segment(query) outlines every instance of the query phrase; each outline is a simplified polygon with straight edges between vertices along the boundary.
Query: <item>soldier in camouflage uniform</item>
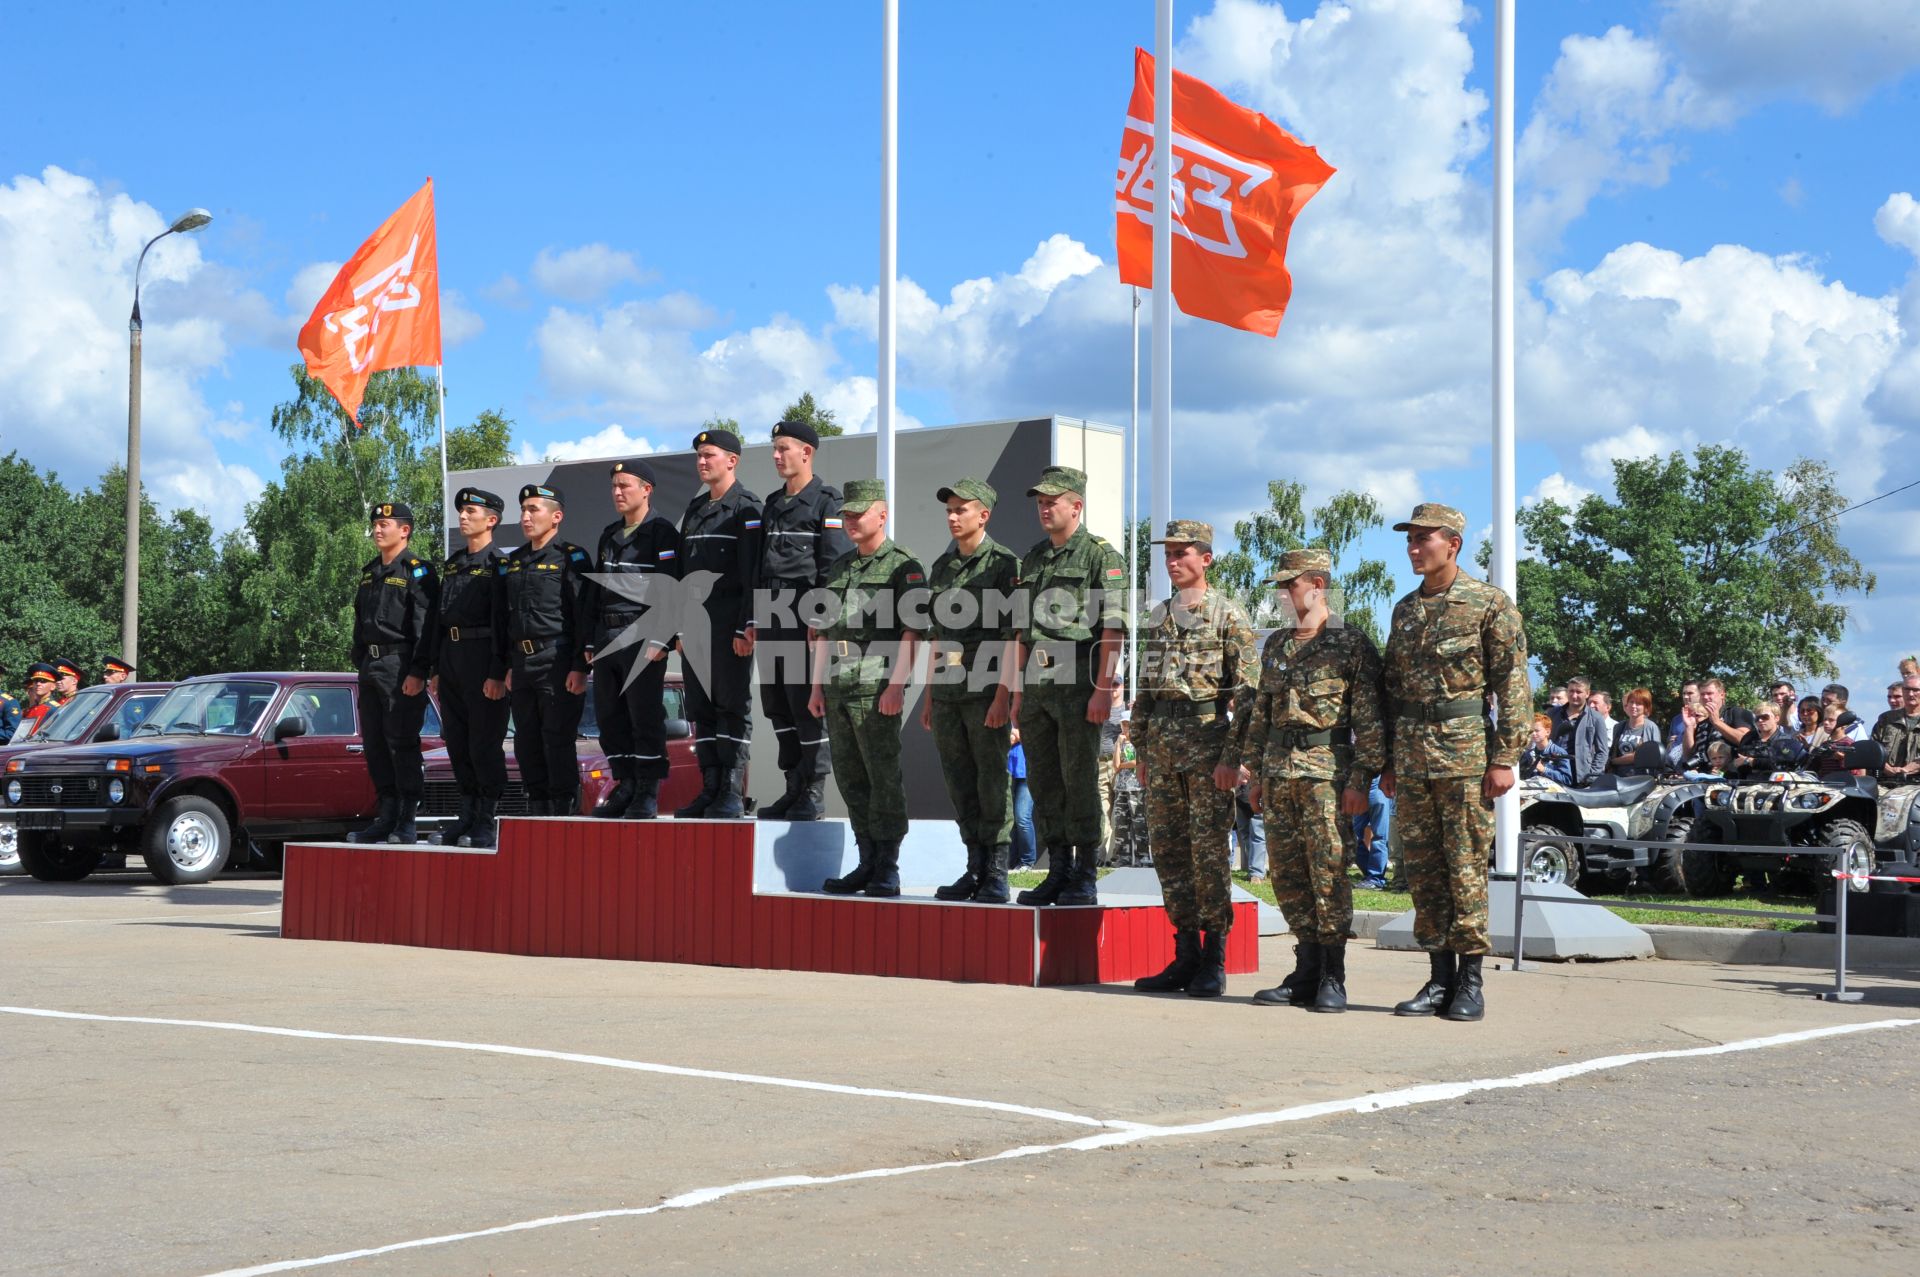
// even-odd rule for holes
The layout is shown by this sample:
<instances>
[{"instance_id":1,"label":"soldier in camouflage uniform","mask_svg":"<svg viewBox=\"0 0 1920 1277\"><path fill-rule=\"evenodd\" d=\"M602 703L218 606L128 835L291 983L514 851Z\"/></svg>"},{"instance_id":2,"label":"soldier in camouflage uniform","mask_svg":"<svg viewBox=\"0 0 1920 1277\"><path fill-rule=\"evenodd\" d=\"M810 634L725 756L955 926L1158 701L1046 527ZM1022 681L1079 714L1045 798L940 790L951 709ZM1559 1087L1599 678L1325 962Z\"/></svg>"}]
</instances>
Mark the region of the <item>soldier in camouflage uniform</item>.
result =
<instances>
[{"instance_id":1,"label":"soldier in camouflage uniform","mask_svg":"<svg viewBox=\"0 0 1920 1277\"><path fill-rule=\"evenodd\" d=\"M988 536L987 527L998 493L981 478L965 478L939 491L953 545L933 563L929 586L935 604L929 618L929 690L921 705L921 723L933 736L968 857L966 871L954 882L935 891L938 899L1007 904L1010 897L1006 878L1012 823L1009 769L1012 660L1010 606L1019 568L1017 556Z\"/></svg>"},{"instance_id":2,"label":"soldier in camouflage uniform","mask_svg":"<svg viewBox=\"0 0 1920 1277\"><path fill-rule=\"evenodd\" d=\"M1286 552L1271 583L1284 588L1294 625L1271 633L1262 652L1258 688L1242 741L1242 760L1254 775L1249 797L1264 810L1270 876L1279 906L1296 939L1296 969L1278 987L1256 993L1255 1004L1308 1006L1319 1012L1342 1012L1346 1006L1344 957L1353 910L1341 824L1365 810L1370 783L1384 768L1386 744L1380 697L1381 657L1365 632L1331 621L1326 599L1332 559L1325 549L1310 548Z\"/></svg>"},{"instance_id":3,"label":"soldier in camouflage uniform","mask_svg":"<svg viewBox=\"0 0 1920 1277\"><path fill-rule=\"evenodd\" d=\"M1044 883L1018 895L1020 905L1095 905L1100 833L1098 770L1101 731L1110 714L1124 613L1125 570L1119 552L1083 527L1086 474L1076 469L1049 465L1029 492L1047 534L1023 558L1018 584L1028 603L1028 616L1019 633L1017 657L1022 679L1014 694L1013 716L1022 734L1038 839L1049 859Z\"/></svg>"},{"instance_id":4,"label":"soldier in camouflage uniform","mask_svg":"<svg viewBox=\"0 0 1920 1277\"><path fill-rule=\"evenodd\" d=\"M877 479L848 482L840 511L855 548L829 565L821 588L836 596L837 606L825 627L809 630L815 646L807 713L824 720L835 763L834 775L847 809L859 856L855 871L822 884L826 893L899 896L898 857L908 823L900 757L905 685L912 673L917 625L925 625L925 572L918 561L886 536L886 485Z\"/></svg>"},{"instance_id":5,"label":"soldier in camouflage uniform","mask_svg":"<svg viewBox=\"0 0 1920 1277\"><path fill-rule=\"evenodd\" d=\"M1175 930L1175 958L1161 973L1135 981L1136 990L1154 992L1185 991L1192 997L1215 997L1225 992L1225 941L1232 924L1230 832L1233 826L1241 758L1240 725L1247 721L1256 666L1254 632L1243 610L1221 591L1208 589L1205 572L1212 562L1212 526L1193 520L1171 520L1160 539L1175 597L1154 605L1143 639L1138 693L1131 709L1130 732L1138 750L1137 769L1146 804L1149 844L1167 912Z\"/></svg>"},{"instance_id":6,"label":"soldier in camouflage uniform","mask_svg":"<svg viewBox=\"0 0 1920 1277\"><path fill-rule=\"evenodd\" d=\"M1519 612L1502 590L1462 573L1457 562L1465 526L1464 514L1444 505L1422 503L1393 530L1406 532L1410 563L1424 582L1395 604L1385 656L1385 686L1394 716L1391 768L1381 776L1381 791L1396 800L1395 831L1413 897L1416 939L1430 956L1430 978L1414 997L1394 1007L1399 1015L1443 1015L1450 1020L1475 1021L1485 1015L1481 963L1488 950L1487 881L1494 831L1493 801L1513 787L1517 762L1528 741L1531 706L1525 637Z\"/></svg>"}]
</instances>

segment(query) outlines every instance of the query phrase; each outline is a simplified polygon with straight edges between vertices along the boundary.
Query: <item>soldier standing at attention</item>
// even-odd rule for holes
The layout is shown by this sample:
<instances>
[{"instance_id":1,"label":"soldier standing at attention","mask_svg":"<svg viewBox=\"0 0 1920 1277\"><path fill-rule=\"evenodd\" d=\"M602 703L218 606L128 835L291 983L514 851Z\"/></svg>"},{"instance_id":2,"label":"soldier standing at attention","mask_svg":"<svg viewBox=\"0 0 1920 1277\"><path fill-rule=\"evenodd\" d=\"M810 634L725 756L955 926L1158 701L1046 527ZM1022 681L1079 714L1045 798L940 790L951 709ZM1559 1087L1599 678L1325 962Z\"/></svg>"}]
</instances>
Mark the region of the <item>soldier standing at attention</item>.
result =
<instances>
[{"instance_id":1,"label":"soldier standing at attention","mask_svg":"<svg viewBox=\"0 0 1920 1277\"><path fill-rule=\"evenodd\" d=\"M16 743L23 742L34 733L54 708L50 699L55 683L56 675L53 665L46 663L34 663L27 668L24 689L24 700L12 740Z\"/></svg>"},{"instance_id":2,"label":"soldier standing at attention","mask_svg":"<svg viewBox=\"0 0 1920 1277\"><path fill-rule=\"evenodd\" d=\"M417 841L415 821L423 786L420 735L427 707L426 683L435 657L439 583L433 567L409 551L414 516L406 504L388 502L370 507L370 534L378 554L364 566L354 602L354 626L351 660L358 673L358 708L365 760L379 803L374 823L350 835L353 842L410 844Z\"/></svg>"},{"instance_id":3,"label":"soldier standing at attention","mask_svg":"<svg viewBox=\"0 0 1920 1277\"><path fill-rule=\"evenodd\" d=\"M1382 793L1396 800L1396 829L1415 906L1415 939L1430 955L1431 976L1414 997L1395 1006L1395 1014L1477 1022L1485 1015L1481 960L1488 951L1487 882L1494 831L1493 801L1514 786L1516 764L1528 741L1531 707L1524 628L1514 603L1498 588L1464 574L1457 563L1466 516L1445 505L1422 503L1393 530L1406 532L1409 559L1423 584L1395 604L1384 660L1384 684L1396 719L1392 729L1392 766L1379 778Z\"/></svg>"},{"instance_id":4,"label":"soldier standing at attention","mask_svg":"<svg viewBox=\"0 0 1920 1277\"><path fill-rule=\"evenodd\" d=\"M58 658L53 662L56 676L55 688L49 702L55 708L62 707L71 701L81 686L82 675L78 663L66 658Z\"/></svg>"},{"instance_id":5,"label":"soldier standing at attention","mask_svg":"<svg viewBox=\"0 0 1920 1277\"><path fill-rule=\"evenodd\" d=\"M824 882L824 892L889 897L900 895L898 858L908 824L900 751L906 685L912 674L916 634L912 624L925 615L926 574L917 560L886 536L886 485L877 479L849 481L842 510L855 548L829 568L824 586L837 599L835 613L824 627L810 632L816 646L807 712L816 719L824 718L838 766L836 777L858 848L858 865L851 874Z\"/></svg>"},{"instance_id":6,"label":"soldier standing at attention","mask_svg":"<svg viewBox=\"0 0 1920 1277\"><path fill-rule=\"evenodd\" d=\"M653 819L657 814L657 792L669 769L666 751L664 689L668 655L678 620L648 615L659 600L648 595L649 577L678 577L679 531L670 520L650 508L656 477L648 461L636 459L614 462L610 470L613 505L620 518L602 530L597 549L595 577L582 586L582 610L590 623L585 631L600 739L616 784L592 814L606 818ZM626 633L634 625L654 632L642 637L639 629Z\"/></svg>"},{"instance_id":7,"label":"soldier standing at attention","mask_svg":"<svg viewBox=\"0 0 1920 1277\"><path fill-rule=\"evenodd\" d=\"M929 689L922 703L921 726L932 733L968 857L966 871L956 882L936 889L936 898L1002 904L1010 900L1006 876L1012 825L1009 771L1011 688L1014 672L1010 610L1020 561L986 532L998 495L984 479L966 478L937 491L954 545L935 559L929 582L931 595Z\"/></svg>"},{"instance_id":8,"label":"soldier standing at attention","mask_svg":"<svg viewBox=\"0 0 1920 1277\"><path fill-rule=\"evenodd\" d=\"M806 667L811 644L799 604L806 594L822 584L828 567L853 548L842 525L840 492L815 478L812 467L819 436L804 422L781 421L773 429L773 461L785 485L766 500L762 516L762 550L755 587L755 615L749 623L747 646L750 654L760 642L769 645L759 659L762 706L775 731L779 766L787 781L783 796L759 810L761 819L816 820L824 813L824 783L830 764L825 725L806 711L814 678Z\"/></svg>"},{"instance_id":9,"label":"soldier standing at attention","mask_svg":"<svg viewBox=\"0 0 1920 1277\"><path fill-rule=\"evenodd\" d=\"M1137 751L1136 775L1145 797L1149 843L1167 914L1175 927L1175 959L1160 973L1135 981L1137 991L1164 992L1183 990L1193 997L1218 997L1225 989L1226 938L1232 925L1230 832L1233 826L1240 769L1240 737L1253 693L1256 639L1246 613L1224 593L1207 588L1206 571L1213 561L1211 525L1177 518L1154 543L1162 545L1174 597L1153 607L1143 639L1139 691L1132 706L1129 731Z\"/></svg>"},{"instance_id":10,"label":"soldier standing at attention","mask_svg":"<svg viewBox=\"0 0 1920 1277\"><path fill-rule=\"evenodd\" d=\"M676 818L738 818L744 814L743 785L750 740L751 647L748 636L753 613L754 578L761 556L762 500L736 479L742 445L735 433L718 429L699 432L694 441L696 471L705 488L691 500L680 524L681 576L692 581L699 572L716 576L703 601L702 614L687 617L685 626L703 632L682 637L685 704L704 785L699 795L673 813Z\"/></svg>"},{"instance_id":11,"label":"soldier standing at attention","mask_svg":"<svg viewBox=\"0 0 1920 1277\"><path fill-rule=\"evenodd\" d=\"M493 847L498 803L507 782L504 745L510 710L505 683L507 668L506 555L493 544L494 530L504 512L504 498L489 491L465 487L454 496L458 525L466 545L452 554L441 568L440 625L432 685L440 710L448 755L461 795L457 823L441 832L442 845Z\"/></svg>"},{"instance_id":12,"label":"soldier standing at attention","mask_svg":"<svg viewBox=\"0 0 1920 1277\"><path fill-rule=\"evenodd\" d=\"M1352 916L1352 893L1341 826L1367 809L1369 787L1385 765L1385 736L1380 697L1381 659L1373 642L1362 630L1330 622L1327 597L1332 559L1324 548L1287 551L1272 582L1285 590L1293 625L1271 633L1262 652L1257 691L1242 742L1242 761L1254 774L1249 796L1264 816L1270 875L1281 910L1296 940L1296 969L1275 988L1255 993L1255 1004L1307 1006L1319 1012L1342 1012L1346 1006L1344 957Z\"/></svg>"},{"instance_id":13,"label":"soldier standing at attention","mask_svg":"<svg viewBox=\"0 0 1920 1277\"><path fill-rule=\"evenodd\" d=\"M531 815L576 815L579 805L577 738L589 678L585 646L591 619L582 614L581 597L593 560L585 549L557 536L564 517L564 496L557 488L529 484L520 489L521 528L527 540L509 555L505 577L514 749Z\"/></svg>"},{"instance_id":14,"label":"soldier standing at attention","mask_svg":"<svg viewBox=\"0 0 1920 1277\"><path fill-rule=\"evenodd\" d=\"M128 681L135 674L135 666L122 657L110 655L103 663L102 683L108 685L118 684Z\"/></svg>"},{"instance_id":15,"label":"soldier standing at attention","mask_svg":"<svg viewBox=\"0 0 1920 1277\"><path fill-rule=\"evenodd\" d=\"M1023 737L1039 844L1048 850L1049 868L1043 884L1019 894L1020 905L1095 905L1100 831L1098 760L1102 728L1108 720L1115 693L1114 678L1124 620L1125 568L1114 546L1083 528L1086 475L1077 469L1049 465L1027 495L1035 499L1039 519L1047 534L1023 558L1018 584L1030 607L1027 623L1017 636L1021 683L1013 694L1013 718Z\"/></svg>"}]
</instances>

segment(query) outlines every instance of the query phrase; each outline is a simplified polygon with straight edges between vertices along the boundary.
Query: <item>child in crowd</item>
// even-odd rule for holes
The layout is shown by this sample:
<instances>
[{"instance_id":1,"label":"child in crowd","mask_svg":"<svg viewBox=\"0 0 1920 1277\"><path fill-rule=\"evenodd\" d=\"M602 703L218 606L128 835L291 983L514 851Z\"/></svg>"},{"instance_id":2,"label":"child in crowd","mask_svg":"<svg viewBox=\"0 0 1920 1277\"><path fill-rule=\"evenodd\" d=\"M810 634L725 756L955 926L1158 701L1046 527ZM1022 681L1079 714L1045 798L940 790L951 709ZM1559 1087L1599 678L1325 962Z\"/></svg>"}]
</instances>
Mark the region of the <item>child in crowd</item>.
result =
<instances>
[{"instance_id":1,"label":"child in crowd","mask_svg":"<svg viewBox=\"0 0 1920 1277\"><path fill-rule=\"evenodd\" d=\"M1520 775L1523 779L1540 776L1563 785L1572 785L1571 759L1566 748L1552 741L1553 721L1547 714L1536 714L1533 719L1530 746L1521 754Z\"/></svg>"}]
</instances>

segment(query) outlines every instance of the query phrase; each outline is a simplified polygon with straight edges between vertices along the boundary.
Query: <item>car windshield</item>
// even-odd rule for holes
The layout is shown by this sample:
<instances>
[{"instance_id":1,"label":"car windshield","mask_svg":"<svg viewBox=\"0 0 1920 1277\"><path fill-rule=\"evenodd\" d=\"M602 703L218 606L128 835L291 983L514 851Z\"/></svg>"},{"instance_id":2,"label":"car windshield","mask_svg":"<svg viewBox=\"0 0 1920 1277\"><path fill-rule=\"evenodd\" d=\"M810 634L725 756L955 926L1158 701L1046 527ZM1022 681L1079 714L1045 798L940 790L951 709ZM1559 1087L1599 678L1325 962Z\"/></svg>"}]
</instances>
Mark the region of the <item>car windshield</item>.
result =
<instances>
[{"instance_id":1,"label":"car windshield","mask_svg":"<svg viewBox=\"0 0 1920 1277\"><path fill-rule=\"evenodd\" d=\"M279 688L272 682L246 680L213 680L184 684L170 691L135 732L138 736L215 734L242 735L253 732Z\"/></svg>"},{"instance_id":2,"label":"car windshield","mask_svg":"<svg viewBox=\"0 0 1920 1277\"><path fill-rule=\"evenodd\" d=\"M105 710L112 694L104 687L82 689L68 704L51 715L34 736L37 742L73 742L83 739Z\"/></svg>"}]
</instances>

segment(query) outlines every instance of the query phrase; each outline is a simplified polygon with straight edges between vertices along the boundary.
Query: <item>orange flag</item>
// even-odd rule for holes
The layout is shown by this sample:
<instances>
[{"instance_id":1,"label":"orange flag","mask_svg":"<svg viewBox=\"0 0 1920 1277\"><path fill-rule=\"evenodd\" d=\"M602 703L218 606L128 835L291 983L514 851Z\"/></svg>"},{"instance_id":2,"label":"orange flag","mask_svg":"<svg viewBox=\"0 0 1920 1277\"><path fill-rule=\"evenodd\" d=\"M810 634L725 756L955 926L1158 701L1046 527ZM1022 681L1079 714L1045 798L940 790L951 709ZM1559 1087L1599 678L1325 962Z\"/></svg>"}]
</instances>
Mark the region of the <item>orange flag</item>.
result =
<instances>
[{"instance_id":1,"label":"orange flag","mask_svg":"<svg viewBox=\"0 0 1920 1277\"><path fill-rule=\"evenodd\" d=\"M376 370L441 364L440 304L437 281L437 253L432 186L431 179L380 227L340 270L298 336L308 373L328 387L356 425L367 382Z\"/></svg>"},{"instance_id":2,"label":"orange flag","mask_svg":"<svg viewBox=\"0 0 1920 1277\"><path fill-rule=\"evenodd\" d=\"M1173 294L1180 309L1191 315L1273 337L1291 296L1292 282L1284 260L1293 217L1335 172L1318 154L1257 112L1239 106L1203 82L1176 70L1173 75ZM1116 190L1117 244L1121 282L1146 288L1152 285L1154 58L1137 47L1135 81L1123 135Z\"/></svg>"}]
</instances>

